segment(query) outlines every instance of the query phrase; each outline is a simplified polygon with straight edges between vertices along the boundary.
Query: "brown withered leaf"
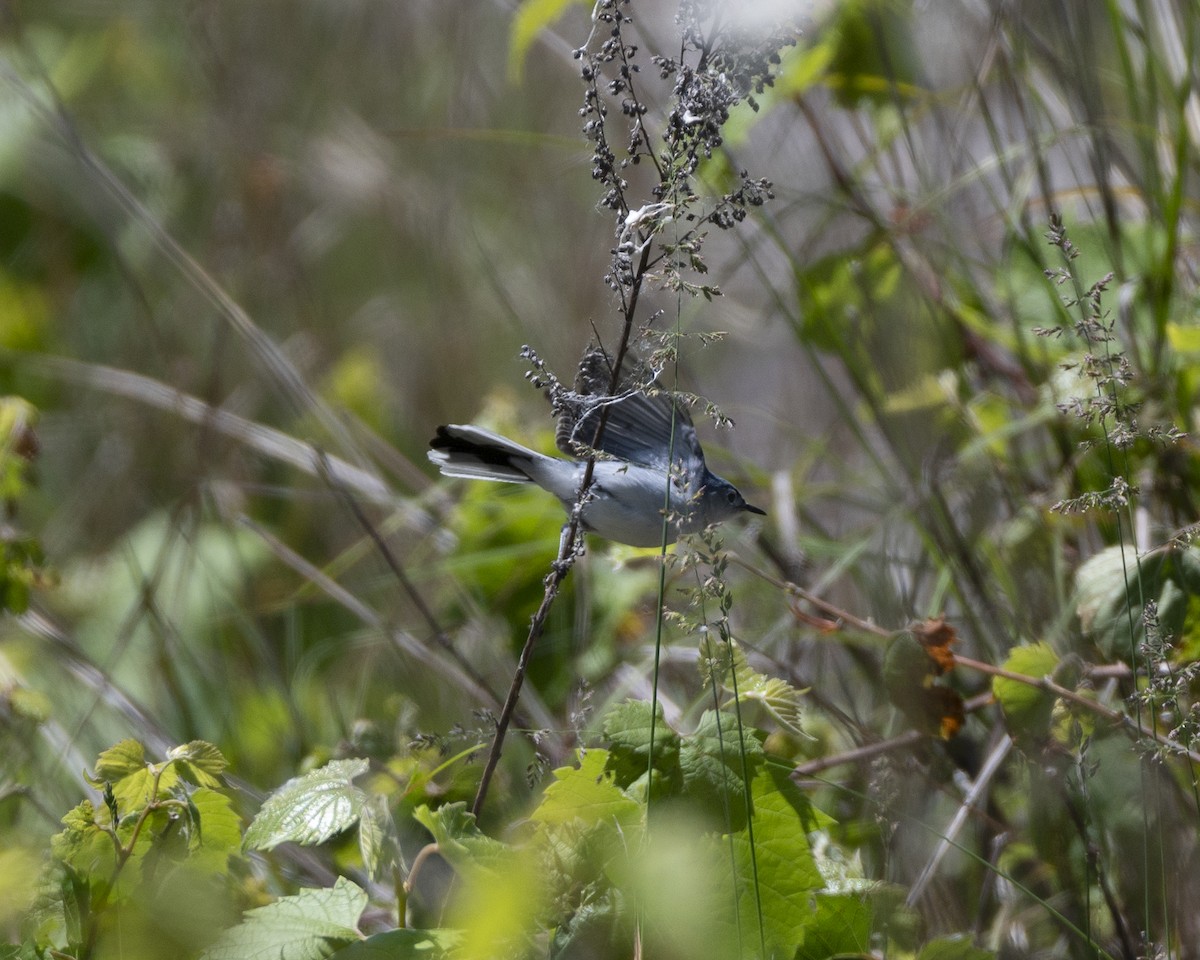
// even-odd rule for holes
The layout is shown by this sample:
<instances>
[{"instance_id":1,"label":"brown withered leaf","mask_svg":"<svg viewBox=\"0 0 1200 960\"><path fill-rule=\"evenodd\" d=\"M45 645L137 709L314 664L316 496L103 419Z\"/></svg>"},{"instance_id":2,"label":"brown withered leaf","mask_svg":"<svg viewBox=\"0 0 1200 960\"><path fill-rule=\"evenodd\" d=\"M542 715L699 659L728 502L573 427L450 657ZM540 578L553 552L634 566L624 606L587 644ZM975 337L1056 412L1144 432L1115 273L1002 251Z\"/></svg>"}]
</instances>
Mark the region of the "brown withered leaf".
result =
<instances>
[{"instance_id":1,"label":"brown withered leaf","mask_svg":"<svg viewBox=\"0 0 1200 960\"><path fill-rule=\"evenodd\" d=\"M954 627L947 623L944 617L940 616L911 625L909 630L920 643L936 666L939 675L943 675L953 669L955 665L954 655L950 647L959 641Z\"/></svg>"},{"instance_id":2,"label":"brown withered leaf","mask_svg":"<svg viewBox=\"0 0 1200 960\"><path fill-rule=\"evenodd\" d=\"M964 707L961 695L951 688L940 685L936 679L947 671L916 629L895 635L886 652L883 665L885 686L892 702L916 728L927 734L949 739L959 731L963 723ZM938 648L940 656L948 656L947 641ZM944 638L948 631L940 631ZM949 637L954 631L948 630Z\"/></svg>"},{"instance_id":3,"label":"brown withered leaf","mask_svg":"<svg viewBox=\"0 0 1200 960\"><path fill-rule=\"evenodd\" d=\"M939 733L942 739L949 740L961 730L965 717L963 698L953 689L934 685L924 692L929 699L926 705L930 721L938 723Z\"/></svg>"}]
</instances>

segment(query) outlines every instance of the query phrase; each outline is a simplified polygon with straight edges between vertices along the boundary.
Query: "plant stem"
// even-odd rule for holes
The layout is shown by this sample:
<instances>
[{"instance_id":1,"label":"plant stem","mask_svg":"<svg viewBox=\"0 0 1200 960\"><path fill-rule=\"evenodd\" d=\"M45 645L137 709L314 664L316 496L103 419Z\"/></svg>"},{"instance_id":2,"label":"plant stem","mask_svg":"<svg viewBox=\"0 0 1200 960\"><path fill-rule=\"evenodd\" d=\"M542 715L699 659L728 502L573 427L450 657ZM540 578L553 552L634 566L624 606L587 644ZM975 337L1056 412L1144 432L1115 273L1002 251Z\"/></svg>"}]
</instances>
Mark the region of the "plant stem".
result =
<instances>
[{"instance_id":1,"label":"plant stem","mask_svg":"<svg viewBox=\"0 0 1200 960\"><path fill-rule=\"evenodd\" d=\"M544 596L531 622L528 635L519 657L515 673L496 725L496 731L472 806L472 813L478 818L483 806L502 751L504 740L514 712L533 651L544 630L547 618L563 582L575 563L579 553L577 543L582 531L582 508L589 494L595 467L595 457L589 455L570 517L560 542L559 552L546 579ZM615 394L619 385L622 365L628 351L641 288L647 272L652 244L650 238L642 238L640 262L631 283L629 296L623 307L623 328L613 363L609 394ZM590 449L598 449L611 407L605 406L601 408Z\"/></svg>"}]
</instances>

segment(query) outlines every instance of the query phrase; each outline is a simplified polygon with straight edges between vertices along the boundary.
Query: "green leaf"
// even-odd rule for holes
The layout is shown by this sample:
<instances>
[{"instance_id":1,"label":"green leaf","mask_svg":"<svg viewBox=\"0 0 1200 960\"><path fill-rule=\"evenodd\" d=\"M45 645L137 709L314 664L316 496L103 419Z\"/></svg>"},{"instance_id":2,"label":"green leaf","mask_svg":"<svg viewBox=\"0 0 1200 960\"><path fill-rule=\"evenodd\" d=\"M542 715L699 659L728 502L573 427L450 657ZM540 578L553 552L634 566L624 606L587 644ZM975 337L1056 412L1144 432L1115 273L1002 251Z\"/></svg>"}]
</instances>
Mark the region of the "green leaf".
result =
<instances>
[{"instance_id":1,"label":"green leaf","mask_svg":"<svg viewBox=\"0 0 1200 960\"><path fill-rule=\"evenodd\" d=\"M421 930L407 929L398 929L377 934L337 951L333 956L337 960L424 960L438 960L450 956L452 951L462 942L462 935L459 931L444 929Z\"/></svg>"},{"instance_id":2,"label":"green leaf","mask_svg":"<svg viewBox=\"0 0 1200 960\"><path fill-rule=\"evenodd\" d=\"M548 786L538 807L531 816L532 821L548 825L568 823L579 819L588 825L619 822L624 828L633 828L641 824L643 806L626 796L615 784L612 772L605 769L609 754L603 750L589 750L581 755L579 768L565 767L554 770L555 782Z\"/></svg>"},{"instance_id":3,"label":"green leaf","mask_svg":"<svg viewBox=\"0 0 1200 960\"><path fill-rule=\"evenodd\" d=\"M369 762L364 759L335 760L315 771L287 782L265 802L246 833L244 844L247 849L269 850L285 841L311 845L320 843L357 822L367 797L363 791L352 784L352 780L369 770Z\"/></svg>"},{"instance_id":4,"label":"green leaf","mask_svg":"<svg viewBox=\"0 0 1200 960\"><path fill-rule=\"evenodd\" d=\"M865 894L844 893L832 894L820 891L816 897L816 914L805 932L803 943L794 960L823 960L839 954L868 954L872 929L873 907Z\"/></svg>"},{"instance_id":5,"label":"green leaf","mask_svg":"<svg viewBox=\"0 0 1200 960\"><path fill-rule=\"evenodd\" d=\"M198 819L198 844L191 857L192 862L199 868L215 874L222 873L227 870L229 857L240 853L242 839L241 818L234 808L231 800L226 794L206 788L199 788L192 792L190 800Z\"/></svg>"},{"instance_id":6,"label":"green leaf","mask_svg":"<svg viewBox=\"0 0 1200 960\"><path fill-rule=\"evenodd\" d=\"M991 951L974 946L970 938L964 935L958 935L950 937L942 937L929 942L921 950L917 956L917 960L995 960L995 954Z\"/></svg>"},{"instance_id":7,"label":"green leaf","mask_svg":"<svg viewBox=\"0 0 1200 960\"><path fill-rule=\"evenodd\" d=\"M468 874L474 871L501 872L511 863L512 851L507 845L484 835L478 829L474 815L467 810L464 801L442 805L435 811L422 804L413 813L414 819L430 831L442 857L459 873Z\"/></svg>"},{"instance_id":8,"label":"green leaf","mask_svg":"<svg viewBox=\"0 0 1200 960\"><path fill-rule=\"evenodd\" d=\"M1052 694L1028 683L997 676L993 680L993 692L1000 704L1010 731L1017 737L1040 738L1048 735L1051 716L1056 698ZM1047 644L1040 642L1014 648L1003 666L1005 670L1035 678L1051 676L1059 663L1058 657Z\"/></svg>"},{"instance_id":9,"label":"green leaf","mask_svg":"<svg viewBox=\"0 0 1200 960\"><path fill-rule=\"evenodd\" d=\"M203 740L196 740L175 748L168 755L169 759L175 760L181 776L189 782L202 787L217 788L221 786L220 776L228 766L228 762L217 747Z\"/></svg>"},{"instance_id":10,"label":"green leaf","mask_svg":"<svg viewBox=\"0 0 1200 960\"><path fill-rule=\"evenodd\" d=\"M178 781L178 774L171 768L149 763L145 757L144 746L135 740L126 739L101 753L97 761L95 785L99 786L100 782L110 782L120 817L140 811L149 804L168 795L171 789Z\"/></svg>"},{"instance_id":11,"label":"green leaf","mask_svg":"<svg viewBox=\"0 0 1200 960\"><path fill-rule=\"evenodd\" d=\"M828 69L827 84L836 91L840 105L847 108L862 106L862 101L886 107L897 97L917 97L923 86L921 65L912 31L913 14L907 5L889 3L885 0L850 0L835 7L836 13L827 28L837 36L837 51Z\"/></svg>"},{"instance_id":12,"label":"green leaf","mask_svg":"<svg viewBox=\"0 0 1200 960\"><path fill-rule=\"evenodd\" d=\"M738 717L724 712L706 711L702 716L694 734L683 739L680 748L680 768L682 773L684 794L690 799L698 801L717 822L730 824L735 830L744 824L747 811L744 782L751 778L763 759L762 745L753 735L754 731L746 727L739 738Z\"/></svg>"},{"instance_id":13,"label":"green leaf","mask_svg":"<svg viewBox=\"0 0 1200 960\"><path fill-rule=\"evenodd\" d=\"M84 800L62 818L64 829L51 838L51 851L56 860L71 867L83 876L95 875L98 880L107 878L116 865L115 847L111 837L96 821L96 811L91 802Z\"/></svg>"},{"instance_id":14,"label":"green leaf","mask_svg":"<svg viewBox=\"0 0 1200 960\"><path fill-rule=\"evenodd\" d=\"M1081 565L1076 574L1076 612L1084 633L1092 633L1108 625L1108 621L1114 617L1114 608L1124 600L1133 559L1127 549L1117 546L1107 548L1092 556Z\"/></svg>"},{"instance_id":15,"label":"green leaf","mask_svg":"<svg viewBox=\"0 0 1200 960\"><path fill-rule=\"evenodd\" d=\"M363 938L356 925L368 900L367 893L345 878L338 878L333 888L301 890L297 895L282 898L274 903L248 911L242 923L228 930L201 955L201 960L325 960L344 946Z\"/></svg>"},{"instance_id":16,"label":"green leaf","mask_svg":"<svg viewBox=\"0 0 1200 960\"><path fill-rule=\"evenodd\" d=\"M602 733L609 745L607 765L619 787L629 787L649 772L652 755L654 770L666 775L667 784L677 784L679 779L678 760L680 741L678 736L665 722L661 704L656 705L656 719L653 742L651 742L650 703L628 700L611 708L603 718Z\"/></svg>"},{"instance_id":17,"label":"green leaf","mask_svg":"<svg viewBox=\"0 0 1200 960\"><path fill-rule=\"evenodd\" d=\"M822 79L837 53L836 46L826 38L804 48L794 48L783 56L776 84L776 96L793 97L803 93Z\"/></svg>"},{"instance_id":18,"label":"green leaf","mask_svg":"<svg viewBox=\"0 0 1200 960\"><path fill-rule=\"evenodd\" d=\"M113 793L117 803L119 813L122 818L130 813L140 811L152 802L166 798L178 782L179 778L173 766L164 768L155 765L144 767L140 770L117 781L113 786Z\"/></svg>"},{"instance_id":19,"label":"green leaf","mask_svg":"<svg viewBox=\"0 0 1200 960\"><path fill-rule=\"evenodd\" d=\"M132 739L125 739L100 754L96 766L96 776L102 780L115 783L125 777L144 771L147 765L142 744Z\"/></svg>"},{"instance_id":20,"label":"green leaf","mask_svg":"<svg viewBox=\"0 0 1200 960\"><path fill-rule=\"evenodd\" d=\"M358 835L359 852L369 876L375 877L378 873L383 837L383 830L379 817L371 803L369 803L363 806L360 815Z\"/></svg>"},{"instance_id":21,"label":"green leaf","mask_svg":"<svg viewBox=\"0 0 1200 960\"><path fill-rule=\"evenodd\" d=\"M1190 640L1196 623L1189 614L1200 593L1200 550L1193 546L1152 551L1137 559L1130 550L1115 546L1101 551L1082 564L1076 574L1076 610L1081 627L1106 657L1119 658L1131 663L1135 651L1146 637L1146 625L1143 616L1146 602L1157 600L1160 630L1163 637Z\"/></svg>"},{"instance_id":22,"label":"green leaf","mask_svg":"<svg viewBox=\"0 0 1200 960\"><path fill-rule=\"evenodd\" d=\"M569 918L555 926L547 955L557 958L622 956L621 947L632 942L630 910L623 909L624 899L618 891L609 888L583 902Z\"/></svg>"},{"instance_id":23,"label":"green leaf","mask_svg":"<svg viewBox=\"0 0 1200 960\"><path fill-rule=\"evenodd\" d=\"M761 938L766 944L768 956L792 956L804 939L806 928L814 922L813 895L825 884L806 837L816 820L809 802L790 779L788 769L765 763L756 770L751 786L753 801L753 846L748 824L730 836L736 867L737 887L730 899L737 906L745 956L759 954L761 916Z\"/></svg>"},{"instance_id":24,"label":"green leaf","mask_svg":"<svg viewBox=\"0 0 1200 960\"><path fill-rule=\"evenodd\" d=\"M758 672L751 667L740 644L732 643L732 664L727 663L725 675L718 677L718 682L731 694L736 693L737 702L760 704L774 720L788 732L798 736L807 736L802 729L801 702L804 692L794 687L782 679ZM732 679L727 668L732 665Z\"/></svg>"}]
</instances>

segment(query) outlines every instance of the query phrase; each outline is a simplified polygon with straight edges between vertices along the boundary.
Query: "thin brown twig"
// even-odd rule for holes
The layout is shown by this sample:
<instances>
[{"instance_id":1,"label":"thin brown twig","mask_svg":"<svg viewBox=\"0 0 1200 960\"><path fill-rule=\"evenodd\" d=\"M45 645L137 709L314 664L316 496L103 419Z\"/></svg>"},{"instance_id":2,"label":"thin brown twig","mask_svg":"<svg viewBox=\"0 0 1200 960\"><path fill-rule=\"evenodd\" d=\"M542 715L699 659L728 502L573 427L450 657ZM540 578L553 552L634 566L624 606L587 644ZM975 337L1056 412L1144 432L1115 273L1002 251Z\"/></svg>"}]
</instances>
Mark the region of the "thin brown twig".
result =
<instances>
[{"instance_id":1,"label":"thin brown twig","mask_svg":"<svg viewBox=\"0 0 1200 960\"><path fill-rule=\"evenodd\" d=\"M1134 718L1060 685L1048 676L1037 677L1019 673L959 655L953 655L956 665L1041 689L1095 714L1139 736L1147 738L1166 748L1172 753L1186 758L1194 764L1200 764L1200 754L1144 725Z\"/></svg>"},{"instance_id":2,"label":"thin brown twig","mask_svg":"<svg viewBox=\"0 0 1200 960\"><path fill-rule=\"evenodd\" d=\"M415 856L407 878L402 885L406 895L411 893L414 887L416 879L421 867L430 856L440 854L440 846L436 843L427 843Z\"/></svg>"},{"instance_id":3,"label":"thin brown twig","mask_svg":"<svg viewBox=\"0 0 1200 960\"><path fill-rule=\"evenodd\" d=\"M839 753L813 759L797 766L792 773L793 778L809 776L845 764L861 763L875 758L876 756L913 745L925 739L927 735L918 730L911 729L895 737L867 744Z\"/></svg>"},{"instance_id":4,"label":"thin brown twig","mask_svg":"<svg viewBox=\"0 0 1200 960\"><path fill-rule=\"evenodd\" d=\"M1200 753L1186 747L1180 742L1167 738L1128 715L1057 683L1050 676L1036 677L1015 672L958 654L952 654L957 666L1000 677L1041 689L1124 728L1136 735L1150 739L1177 755L1185 757L1192 763L1200 764ZM891 637L902 631L889 630L854 615L794 584L772 576L731 554L731 560L743 568L790 595L797 596L836 619L835 627L845 624L867 633L882 637ZM1129 676L1129 669L1102 665L1086 668L1094 676Z\"/></svg>"},{"instance_id":5,"label":"thin brown twig","mask_svg":"<svg viewBox=\"0 0 1200 960\"><path fill-rule=\"evenodd\" d=\"M793 779L809 776L841 765L865 762L885 753L902 749L927 739L929 735L919 730L911 729L897 736L856 747L839 753L813 759L797 766L792 773ZM994 699L991 693L982 693L966 701L963 706L965 713L973 713L993 703Z\"/></svg>"},{"instance_id":6,"label":"thin brown twig","mask_svg":"<svg viewBox=\"0 0 1200 960\"><path fill-rule=\"evenodd\" d=\"M729 560L778 589L790 595L804 600L836 619L835 627L849 625L861 631L882 637L891 637L897 632L884 628L870 621L858 617L792 582L778 578L730 553Z\"/></svg>"},{"instance_id":7,"label":"thin brown twig","mask_svg":"<svg viewBox=\"0 0 1200 960\"><path fill-rule=\"evenodd\" d=\"M509 691L496 723L496 732L472 806L472 812L478 819L501 754L505 737L514 712L533 651L544 630L546 620L561 587L578 556L577 541L581 533L582 509L589 496L595 465L595 457L589 455L570 517L560 542L559 552L546 579L543 599L531 622L529 632L521 652ZM652 243L648 238L643 240L641 258L633 279L628 300L623 306L624 324L613 363L609 394L615 394L619 385L622 365L628 350L642 284L645 278ZM590 449L598 449L611 407L603 406L600 413Z\"/></svg>"}]
</instances>

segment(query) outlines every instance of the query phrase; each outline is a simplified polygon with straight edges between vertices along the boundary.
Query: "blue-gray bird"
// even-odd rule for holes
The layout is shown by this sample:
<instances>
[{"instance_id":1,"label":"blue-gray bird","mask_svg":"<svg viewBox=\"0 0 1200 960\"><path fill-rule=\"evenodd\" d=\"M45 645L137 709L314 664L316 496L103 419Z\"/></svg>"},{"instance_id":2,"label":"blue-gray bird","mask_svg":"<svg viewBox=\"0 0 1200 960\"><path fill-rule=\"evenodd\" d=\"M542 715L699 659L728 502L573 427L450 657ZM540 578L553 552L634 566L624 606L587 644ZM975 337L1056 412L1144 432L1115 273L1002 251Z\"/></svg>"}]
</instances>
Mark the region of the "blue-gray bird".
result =
<instances>
[{"instance_id":1,"label":"blue-gray bird","mask_svg":"<svg viewBox=\"0 0 1200 960\"><path fill-rule=\"evenodd\" d=\"M589 497L580 513L584 529L604 538L642 548L662 544L664 517L670 519L670 540L746 512L765 516L765 511L749 504L732 484L709 471L688 411L668 393L646 386L652 381L643 365L629 360L634 373L622 378L622 388L610 397L611 365L603 351L593 348L582 359L574 393L562 391L553 399L559 413L557 446L574 461L544 455L472 424L439 426L427 456L445 476L535 484L555 495L568 511L572 510L586 466L579 458L590 450L602 409L608 414L596 448L597 455ZM670 505L664 510L669 477Z\"/></svg>"}]
</instances>

